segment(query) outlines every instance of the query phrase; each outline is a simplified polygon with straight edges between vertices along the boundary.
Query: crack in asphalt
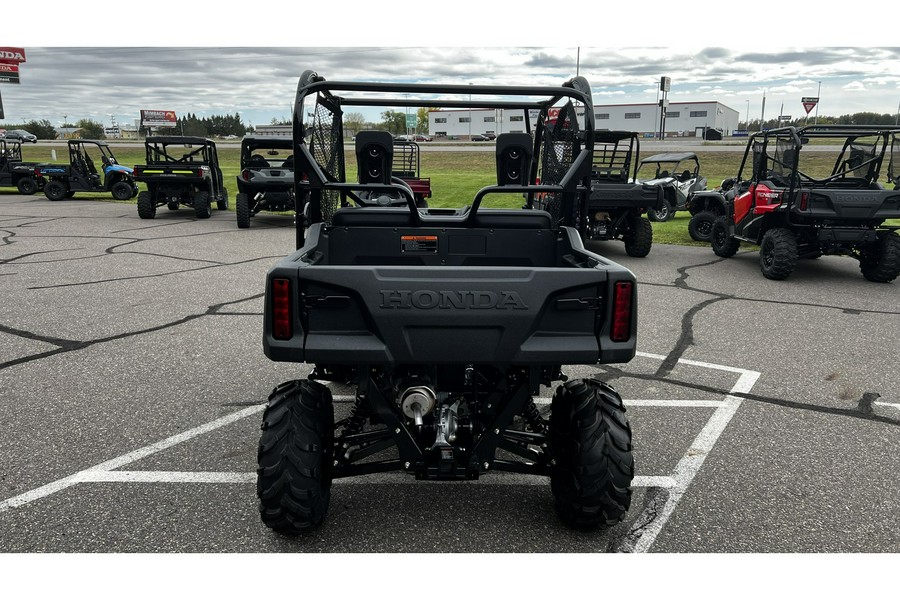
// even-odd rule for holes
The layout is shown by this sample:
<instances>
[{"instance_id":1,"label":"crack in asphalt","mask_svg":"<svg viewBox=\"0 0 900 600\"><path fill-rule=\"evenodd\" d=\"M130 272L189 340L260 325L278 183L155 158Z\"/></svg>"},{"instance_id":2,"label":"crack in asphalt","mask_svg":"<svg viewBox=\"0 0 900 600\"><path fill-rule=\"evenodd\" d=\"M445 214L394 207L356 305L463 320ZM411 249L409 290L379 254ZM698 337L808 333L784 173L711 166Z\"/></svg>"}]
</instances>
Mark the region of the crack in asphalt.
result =
<instances>
[{"instance_id":1,"label":"crack in asphalt","mask_svg":"<svg viewBox=\"0 0 900 600\"><path fill-rule=\"evenodd\" d=\"M58 346L58 348L40 353L26 356L0 363L0 370L60 354L82 349L96 345L131 337L135 337L168 329L208 316L228 316L227 313L219 313L222 307L249 301L264 297L264 292L244 298L210 305L204 312L189 315L164 324L139 330L116 334L92 340L72 340L41 335L0 325L0 332L7 333L31 340L47 343Z\"/></svg>"},{"instance_id":2,"label":"crack in asphalt","mask_svg":"<svg viewBox=\"0 0 900 600\"><path fill-rule=\"evenodd\" d=\"M674 379L669 375L662 377L655 374L623 373L619 377L670 384L684 388L718 395L729 396L785 408L815 412L898 426L900 426L900 417L892 418L875 414L872 404L880 395L874 392L866 392L854 408L843 408L814 405L772 396L751 393L733 392L728 389Z\"/></svg>"},{"instance_id":3,"label":"crack in asphalt","mask_svg":"<svg viewBox=\"0 0 900 600\"><path fill-rule=\"evenodd\" d=\"M650 487L645 492L644 505L640 512L638 517L627 532L610 540L606 548L606 553L633 553L638 542L644 533L647 527L654 523L664 508L669 497L669 492L666 488Z\"/></svg>"}]
</instances>

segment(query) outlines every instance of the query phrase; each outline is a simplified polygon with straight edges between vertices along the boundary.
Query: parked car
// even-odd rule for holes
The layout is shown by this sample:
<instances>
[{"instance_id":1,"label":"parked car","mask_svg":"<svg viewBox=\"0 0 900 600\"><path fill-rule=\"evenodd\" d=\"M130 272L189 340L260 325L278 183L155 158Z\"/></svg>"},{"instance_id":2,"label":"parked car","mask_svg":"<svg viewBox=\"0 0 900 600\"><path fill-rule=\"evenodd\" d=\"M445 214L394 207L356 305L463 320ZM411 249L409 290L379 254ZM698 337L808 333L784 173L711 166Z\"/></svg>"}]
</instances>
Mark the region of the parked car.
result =
<instances>
[{"instance_id":1,"label":"parked car","mask_svg":"<svg viewBox=\"0 0 900 600\"><path fill-rule=\"evenodd\" d=\"M470 137L471 141L490 141L490 137L489 139L486 135L479 134L475 134Z\"/></svg>"},{"instance_id":2,"label":"parked car","mask_svg":"<svg viewBox=\"0 0 900 600\"><path fill-rule=\"evenodd\" d=\"M13 140L17 139L26 142L37 143L37 136L25 130L10 130L6 132L5 139L9 140Z\"/></svg>"},{"instance_id":3,"label":"parked car","mask_svg":"<svg viewBox=\"0 0 900 600\"><path fill-rule=\"evenodd\" d=\"M433 137L421 134L418 134L414 136L414 141L419 142L428 142L433 141Z\"/></svg>"}]
</instances>

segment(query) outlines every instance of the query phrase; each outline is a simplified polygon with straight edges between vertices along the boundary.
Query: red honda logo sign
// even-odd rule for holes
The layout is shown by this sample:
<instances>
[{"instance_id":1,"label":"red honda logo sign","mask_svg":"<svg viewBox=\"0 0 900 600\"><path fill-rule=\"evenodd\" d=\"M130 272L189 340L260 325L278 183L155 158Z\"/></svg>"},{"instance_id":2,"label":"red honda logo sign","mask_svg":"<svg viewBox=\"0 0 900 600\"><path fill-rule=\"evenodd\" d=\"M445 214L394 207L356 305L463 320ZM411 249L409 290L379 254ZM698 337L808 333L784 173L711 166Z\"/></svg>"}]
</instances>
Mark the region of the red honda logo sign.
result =
<instances>
[{"instance_id":1,"label":"red honda logo sign","mask_svg":"<svg viewBox=\"0 0 900 600\"><path fill-rule=\"evenodd\" d=\"M17 64L26 62L25 51L23 48L7 47L0 47L0 62Z\"/></svg>"}]
</instances>

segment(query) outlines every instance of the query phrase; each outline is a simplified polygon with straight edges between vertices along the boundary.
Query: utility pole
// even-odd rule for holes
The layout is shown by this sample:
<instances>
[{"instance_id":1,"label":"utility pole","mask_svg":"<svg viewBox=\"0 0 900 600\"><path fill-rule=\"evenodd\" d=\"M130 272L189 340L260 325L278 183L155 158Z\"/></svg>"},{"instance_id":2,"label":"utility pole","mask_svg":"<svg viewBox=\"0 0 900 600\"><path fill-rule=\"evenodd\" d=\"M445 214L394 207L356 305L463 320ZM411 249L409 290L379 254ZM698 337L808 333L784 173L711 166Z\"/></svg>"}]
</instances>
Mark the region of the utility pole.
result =
<instances>
[{"instance_id":1,"label":"utility pole","mask_svg":"<svg viewBox=\"0 0 900 600\"><path fill-rule=\"evenodd\" d=\"M821 81L819 81L818 84L817 98L816 109L815 121L814 122L816 126L818 123L818 109L819 103L821 96Z\"/></svg>"},{"instance_id":2,"label":"utility pole","mask_svg":"<svg viewBox=\"0 0 900 600\"><path fill-rule=\"evenodd\" d=\"M760 124L760 131L762 131L764 127L765 117L764 119L765 111L765 104L766 100L765 93L766 95L766 90L764 89L762 101L761 115Z\"/></svg>"}]
</instances>

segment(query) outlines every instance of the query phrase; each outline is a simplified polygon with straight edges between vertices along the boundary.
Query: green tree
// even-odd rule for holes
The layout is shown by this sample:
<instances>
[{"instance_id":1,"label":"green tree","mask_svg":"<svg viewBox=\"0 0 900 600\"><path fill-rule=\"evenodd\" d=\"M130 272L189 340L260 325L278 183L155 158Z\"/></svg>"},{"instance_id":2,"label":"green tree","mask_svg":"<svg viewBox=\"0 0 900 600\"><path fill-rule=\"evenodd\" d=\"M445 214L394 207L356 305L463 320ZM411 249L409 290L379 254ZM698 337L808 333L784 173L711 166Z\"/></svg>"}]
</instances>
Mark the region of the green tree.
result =
<instances>
[{"instance_id":1,"label":"green tree","mask_svg":"<svg viewBox=\"0 0 900 600\"><path fill-rule=\"evenodd\" d=\"M406 117L404 112L389 110L381 113L382 119L381 127L393 134L401 134L406 132Z\"/></svg>"},{"instance_id":2,"label":"green tree","mask_svg":"<svg viewBox=\"0 0 900 600\"><path fill-rule=\"evenodd\" d=\"M34 134L39 139L47 139L52 140L57 138L56 130L50 122L49 120L44 119L39 121L33 120L21 126L6 126L7 129L13 129L20 128Z\"/></svg>"},{"instance_id":3,"label":"green tree","mask_svg":"<svg viewBox=\"0 0 900 600\"><path fill-rule=\"evenodd\" d=\"M83 139L103 139L105 136L104 128L102 124L88 119L80 119L74 126L80 129L80 137Z\"/></svg>"},{"instance_id":4,"label":"green tree","mask_svg":"<svg viewBox=\"0 0 900 600\"><path fill-rule=\"evenodd\" d=\"M440 110L435 108L420 107L417 111L417 122L416 133L428 133L429 125L429 113L435 110Z\"/></svg>"},{"instance_id":5,"label":"green tree","mask_svg":"<svg viewBox=\"0 0 900 600\"><path fill-rule=\"evenodd\" d=\"M360 131L364 130L366 127L366 121L364 115L358 112L351 112L344 115L343 119L343 123L345 135L354 135Z\"/></svg>"}]
</instances>

